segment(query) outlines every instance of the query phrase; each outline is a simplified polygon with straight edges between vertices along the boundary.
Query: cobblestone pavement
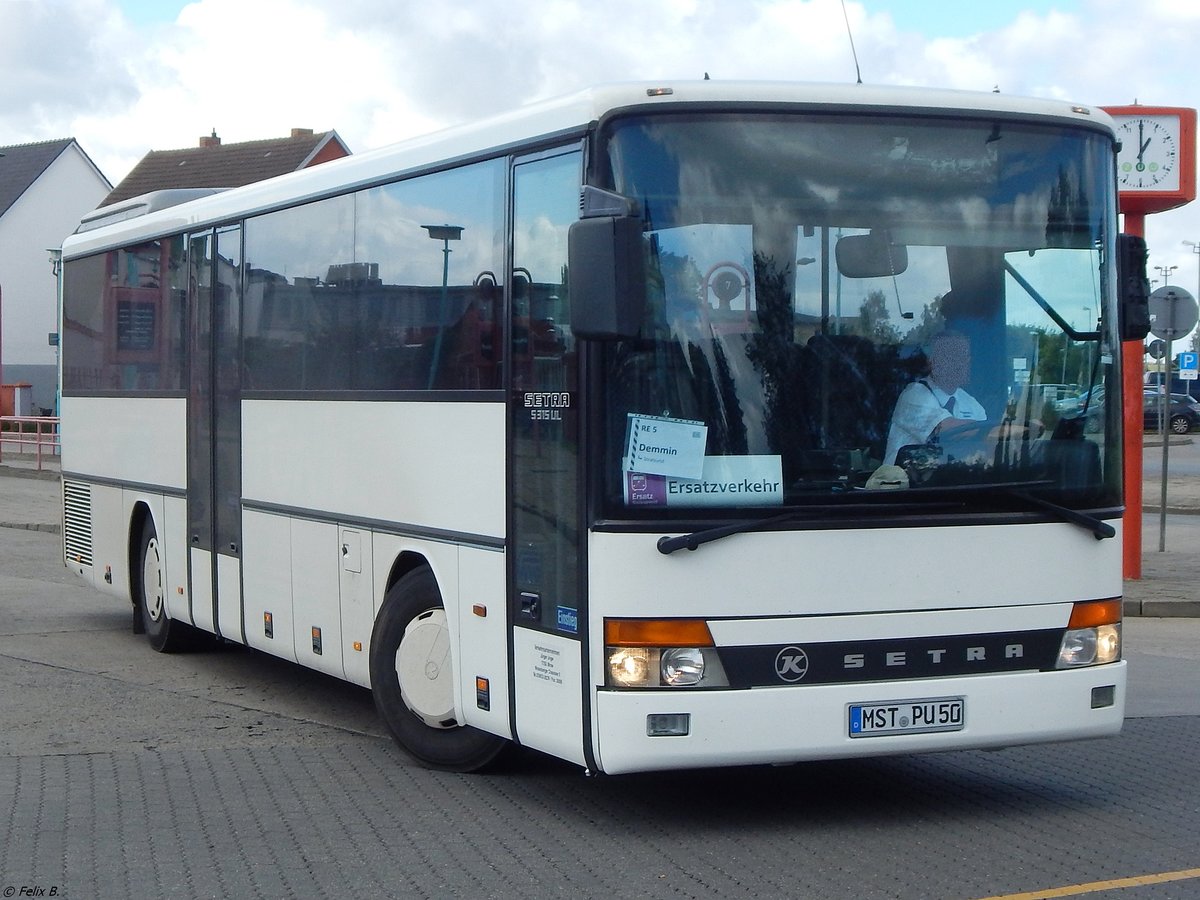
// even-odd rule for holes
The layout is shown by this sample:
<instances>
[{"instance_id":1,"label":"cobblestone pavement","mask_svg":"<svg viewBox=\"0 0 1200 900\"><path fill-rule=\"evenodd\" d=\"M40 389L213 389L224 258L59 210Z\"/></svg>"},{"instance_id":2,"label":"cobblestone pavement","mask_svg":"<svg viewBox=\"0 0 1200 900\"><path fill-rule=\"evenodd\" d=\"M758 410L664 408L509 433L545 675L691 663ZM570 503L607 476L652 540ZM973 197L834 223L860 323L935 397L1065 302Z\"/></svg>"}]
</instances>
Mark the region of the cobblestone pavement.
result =
<instances>
[{"instance_id":1,"label":"cobblestone pavement","mask_svg":"<svg viewBox=\"0 0 1200 900\"><path fill-rule=\"evenodd\" d=\"M563 765L527 756L494 775L458 776L413 767L382 739L347 736L324 744L0 758L0 878L5 886L57 887L57 896L148 898L512 897L703 897L966 898L1200 866L1194 835L1200 718L1131 720L1122 736L1105 741L1008 751L807 764L795 767L589 779ZM1147 761L1172 759L1173 778L1148 770ZM1136 896L1196 896L1194 879L1169 893Z\"/></svg>"}]
</instances>

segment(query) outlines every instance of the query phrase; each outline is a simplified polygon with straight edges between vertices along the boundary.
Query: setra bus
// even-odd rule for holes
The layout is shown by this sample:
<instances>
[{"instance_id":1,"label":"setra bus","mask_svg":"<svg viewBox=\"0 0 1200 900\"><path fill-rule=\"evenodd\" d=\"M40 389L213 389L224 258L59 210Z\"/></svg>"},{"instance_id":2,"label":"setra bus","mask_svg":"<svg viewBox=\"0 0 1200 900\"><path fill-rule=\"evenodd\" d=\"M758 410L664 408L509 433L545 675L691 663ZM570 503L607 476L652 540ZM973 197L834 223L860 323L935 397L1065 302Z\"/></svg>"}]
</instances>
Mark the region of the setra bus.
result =
<instances>
[{"instance_id":1,"label":"setra bus","mask_svg":"<svg viewBox=\"0 0 1200 900\"><path fill-rule=\"evenodd\" d=\"M512 742L606 773L1002 746L1110 735L1122 728L1126 675L1121 655L1121 425L1118 406L1058 412L1039 385L1071 382L1120 394L1120 340L1140 339L1147 327L1144 243L1117 234L1114 126L1096 106L921 88L708 82L606 86L230 191L162 192L95 211L63 245L61 324L64 563L95 586L132 601L134 628L165 652L213 635L371 688L381 717L402 748L427 766L474 771ZM957 361L939 371L939 344L958 346ZM913 402L924 407L906 433L897 420Z\"/></svg>"}]
</instances>

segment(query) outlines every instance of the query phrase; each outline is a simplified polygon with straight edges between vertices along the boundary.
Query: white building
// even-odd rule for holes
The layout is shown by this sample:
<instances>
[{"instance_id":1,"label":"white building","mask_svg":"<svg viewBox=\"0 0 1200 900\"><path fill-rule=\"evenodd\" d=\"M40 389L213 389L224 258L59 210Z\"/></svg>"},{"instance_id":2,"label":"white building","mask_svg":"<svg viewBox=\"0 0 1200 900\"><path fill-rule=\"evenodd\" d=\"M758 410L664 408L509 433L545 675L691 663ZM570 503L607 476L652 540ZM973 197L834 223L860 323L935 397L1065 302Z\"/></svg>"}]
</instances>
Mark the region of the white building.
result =
<instances>
[{"instance_id":1,"label":"white building","mask_svg":"<svg viewBox=\"0 0 1200 900\"><path fill-rule=\"evenodd\" d=\"M61 247L64 238L75 230L82 216L96 207L113 187L73 138L0 147L0 383L33 382L33 405L47 408L54 405L56 353L47 336L57 331L56 286L48 250Z\"/></svg>"}]
</instances>

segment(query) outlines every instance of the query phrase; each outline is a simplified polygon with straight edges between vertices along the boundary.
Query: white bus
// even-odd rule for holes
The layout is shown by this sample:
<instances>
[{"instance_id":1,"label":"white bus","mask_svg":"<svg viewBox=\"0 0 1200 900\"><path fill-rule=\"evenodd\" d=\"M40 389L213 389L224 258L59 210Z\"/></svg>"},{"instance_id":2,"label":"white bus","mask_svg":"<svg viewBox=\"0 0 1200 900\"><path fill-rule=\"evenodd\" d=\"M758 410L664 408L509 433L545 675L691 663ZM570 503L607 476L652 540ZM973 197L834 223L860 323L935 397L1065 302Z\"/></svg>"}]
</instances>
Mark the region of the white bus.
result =
<instances>
[{"instance_id":1,"label":"white bus","mask_svg":"<svg viewBox=\"0 0 1200 900\"><path fill-rule=\"evenodd\" d=\"M710 82L608 86L260 183L188 199L163 193L94 212L64 244L61 383L65 564L100 589L132 600L134 627L164 652L212 635L367 686L398 745L428 766L476 770L513 742L607 773L988 747L1111 735L1122 727L1126 672L1121 656L1121 426L1118 406L1058 414L1038 386L1069 380L1119 396L1121 342L1145 334L1145 246L1117 234L1113 123L1097 108L999 95L871 87ZM905 388L978 411L957 415L939 405L918 437L895 441L893 413ZM950 387L929 360L942 336L971 349Z\"/></svg>"}]
</instances>

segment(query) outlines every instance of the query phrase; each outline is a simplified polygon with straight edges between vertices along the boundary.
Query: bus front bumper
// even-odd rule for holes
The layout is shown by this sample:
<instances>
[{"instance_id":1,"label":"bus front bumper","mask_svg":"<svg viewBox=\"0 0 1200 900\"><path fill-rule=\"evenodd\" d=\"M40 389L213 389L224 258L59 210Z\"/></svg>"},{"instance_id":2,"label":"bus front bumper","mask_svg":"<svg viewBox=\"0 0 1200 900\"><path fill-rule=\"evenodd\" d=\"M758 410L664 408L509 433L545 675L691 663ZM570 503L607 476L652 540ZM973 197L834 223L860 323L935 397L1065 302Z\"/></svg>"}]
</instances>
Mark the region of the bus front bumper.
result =
<instances>
[{"instance_id":1,"label":"bus front bumper","mask_svg":"<svg viewBox=\"0 0 1200 900\"><path fill-rule=\"evenodd\" d=\"M1027 672L885 682L756 688L747 690L667 691L596 691L594 726L597 761L602 771L611 774L681 768L787 763L811 760L1001 747L1116 735L1125 718L1126 662L1112 664L1052 672ZM944 716L923 730L905 714L918 703ZM877 732L865 733L863 718L885 725ZM675 733L653 734L663 722ZM889 712L895 721L883 721Z\"/></svg>"}]
</instances>

